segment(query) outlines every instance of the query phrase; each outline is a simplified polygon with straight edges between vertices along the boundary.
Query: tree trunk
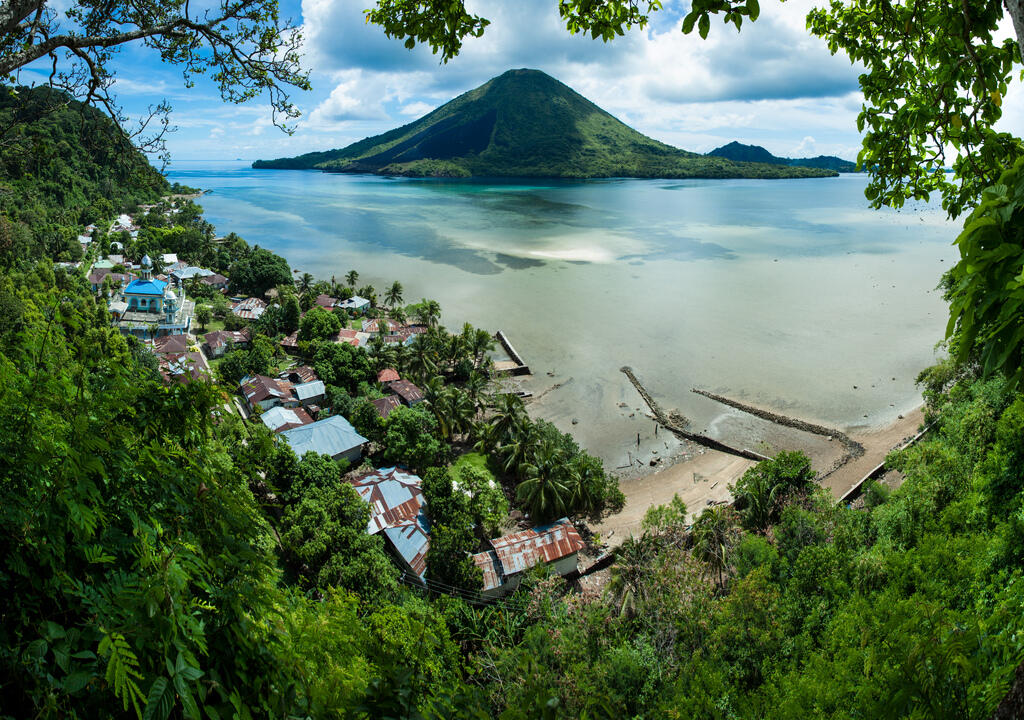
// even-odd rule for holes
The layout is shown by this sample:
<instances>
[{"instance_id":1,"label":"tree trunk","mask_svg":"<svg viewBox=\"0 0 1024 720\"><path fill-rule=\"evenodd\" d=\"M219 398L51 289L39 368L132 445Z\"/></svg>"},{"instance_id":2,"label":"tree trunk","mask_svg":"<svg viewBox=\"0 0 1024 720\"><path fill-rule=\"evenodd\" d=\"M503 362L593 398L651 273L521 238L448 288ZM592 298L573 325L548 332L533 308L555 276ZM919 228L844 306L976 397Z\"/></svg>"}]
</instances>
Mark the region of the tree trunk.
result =
<instances>
[{"instance_id":1,"label":"tree trunk","mask_svg":"<svg viewBox=\"0 0 1024 720\"><path fill-rule=\"evenodd\" d=\"M1012 21L1018 44L1018 50L1019 56L1024 56L1024 1L1020 0L1004 0L1004 4Z\"/></svg>"}]
</instances>

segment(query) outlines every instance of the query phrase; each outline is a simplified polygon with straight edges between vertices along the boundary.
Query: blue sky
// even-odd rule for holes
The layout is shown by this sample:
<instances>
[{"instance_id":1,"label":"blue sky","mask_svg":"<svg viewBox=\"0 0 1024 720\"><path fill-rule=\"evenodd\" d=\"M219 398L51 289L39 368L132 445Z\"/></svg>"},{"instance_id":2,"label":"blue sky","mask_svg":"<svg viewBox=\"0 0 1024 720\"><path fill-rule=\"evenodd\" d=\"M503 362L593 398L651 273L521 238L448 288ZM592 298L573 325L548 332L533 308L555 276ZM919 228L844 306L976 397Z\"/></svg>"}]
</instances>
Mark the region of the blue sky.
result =
<instances>
[{"instance_id":1,"label":"blue sky","mask_svg":"<svg viewBox=\"0 0 1024 720\"><path fill-rule=\"evenodd\" d=\"M303 26L305 63L312 73L313 90L293 98L304 113L291 137L274 128L265 98L237 106L222 103L214 85L200 79L194 88L184 88L179 70L161 64L155 55L138 46L121 50L115 62L118 99L131 114L167 98L174 108L173 123L177 128L167 142L175 160L279 157L339 147L405 123L510 68L531 67L551 74L643 133L681 148L703 152L732 140L763 145L776 154L786 156L834 154L853 159L861 143L854 123L861 104L856 68L842 55L831 57L822 42L806 33L805 17L814 0L764 3L760 20L739 32L715 23L708 41L679 31L687 3L667 0L651 26L609 43L569 35L559 21L556 0L470 1L469 8L493 21L482 38L467 40L460 56L443 66L427 48L408 49L364 21L363 11L373 0L282 0L282 14ZM1003 107L1008 118L1024 117L1014 96ZM27 71L22 81L36 79Z\"/></svg>"}]
</instances>

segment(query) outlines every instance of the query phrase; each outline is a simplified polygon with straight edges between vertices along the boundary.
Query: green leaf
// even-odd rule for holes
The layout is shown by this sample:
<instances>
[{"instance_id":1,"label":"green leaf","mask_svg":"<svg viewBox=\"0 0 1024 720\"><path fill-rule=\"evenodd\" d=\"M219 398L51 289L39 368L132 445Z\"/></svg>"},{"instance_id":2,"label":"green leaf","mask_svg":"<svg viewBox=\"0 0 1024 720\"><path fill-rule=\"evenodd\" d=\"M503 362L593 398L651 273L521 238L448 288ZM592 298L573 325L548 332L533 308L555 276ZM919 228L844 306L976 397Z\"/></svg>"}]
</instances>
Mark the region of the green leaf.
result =
<instances>
[{"instance_id":1,"label":"green leaf","mask_svg":"<svg viewBox=\"0 0 1024 720\"><path fill-rule=\"evenodd\" d=\"M706 14L701 15L698 25L698 31L702 39L706 39L708 35L710 28L710 17Z\"/></svg>"},{"instance_id":2,"label":"green leaf","mask_svg":"<svg viewBox=\"0 0 1024 720\"><path fill-rule=\"evenodd\" d=\"M154 681L147 696L145 709L142 720L165 720L169 717L174 706L174 694L170 683L166 677L161 676Z\"/></svg>"},{"instance_id":3,"label":"green leaf","mask_svg":"<svg viewBox=\"0 0 1024 720\"><path fill-rule=\"evenodd\" d=\"M755 21L759 16L760 10L758 0L748 0L747 7L749 14L750 20Z\"/></svg>"},{"instance_id":4,"label":"green leaf","mask_svg":"<svg viewBox=\"0 0 1024 720\"><path fill-rule=\"evenodd\" d=\"M82 690L94 676L93 673L86 671L77 671L64 678L63 683L63 687L66 692L73 694Z\"/></svg>"}]
</instances>

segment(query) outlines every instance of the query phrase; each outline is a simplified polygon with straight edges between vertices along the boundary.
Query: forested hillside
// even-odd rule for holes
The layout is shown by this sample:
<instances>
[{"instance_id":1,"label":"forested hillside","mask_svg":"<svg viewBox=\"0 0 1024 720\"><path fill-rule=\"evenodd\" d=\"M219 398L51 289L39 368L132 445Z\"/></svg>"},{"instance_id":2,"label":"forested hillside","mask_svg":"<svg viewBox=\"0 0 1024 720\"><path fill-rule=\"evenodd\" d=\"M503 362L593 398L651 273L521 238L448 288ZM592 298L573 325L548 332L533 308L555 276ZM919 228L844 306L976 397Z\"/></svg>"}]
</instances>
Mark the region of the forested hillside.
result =
<instances>
[{"instance_id":1,"label":"forested hillside","mask_svg":"<svg viewBox=\"0 0 1024 720\"><path fill-rule=\"evenodd\" d=\"M44 86L36 88L0 86L0 263L0 268L8 266L14 257L56 257L75 248L76 228L111 218L124 208L139 202L153 201L170 188L165 179L141 154L136 153L108 117L94 107L84 106L61 92Z\"/></svg>"}]
</instances>

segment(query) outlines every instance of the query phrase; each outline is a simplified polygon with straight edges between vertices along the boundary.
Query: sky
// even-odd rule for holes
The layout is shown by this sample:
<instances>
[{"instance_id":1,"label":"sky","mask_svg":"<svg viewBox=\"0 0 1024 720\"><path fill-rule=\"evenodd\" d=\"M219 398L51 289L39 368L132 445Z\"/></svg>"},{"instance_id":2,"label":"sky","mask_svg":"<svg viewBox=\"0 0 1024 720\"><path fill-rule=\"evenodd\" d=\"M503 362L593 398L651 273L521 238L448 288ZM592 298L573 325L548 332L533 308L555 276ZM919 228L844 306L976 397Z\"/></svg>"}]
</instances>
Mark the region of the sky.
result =
<instances>
[{"instance_id":1,"label":"sky","mask_svg":"<svg viewBox=\"0 0 1024 720\"><path fill-rule=\"evenodd\" d=\"M469 10L492 20L481 38L468 38L460 55L444 65L425 46L407 50L401 41L387 38L379 26L365 24L363 11L372 0L281 0L282 14L304 29L304 64L311 72L312 92L297 91L292 99L303 112L293 136L274 128L267 98L259 98L242 105L224 104L213 84L200 78L192 88L185 88L179 69L162 64L153 52L137 46L123 48L115 57L118 99L130 115L166 99L173 106L172 124L178 129L167 139L173 160L211 160L272 158L336 148L409 122L511 68L535 68L554 76L634 128L654 138L687 150L705 152L733 140L763 146L778 156L798 157L825 154L855 159L860 143L855 121L862 101L857 82L860 70L841 53L832 57L823 42L806 32L805 16L816 0L763 3L761 17L738 32L716 19L707 41L680 31L688 1L667 0L646 29L636 29L609 43L569 34L559 19L556 0L468 0ZM1006 118L1024 118L1024 98L1012 95L1004 108ZM35 80L32 71L25 71L21 81Z\"/></svg>"}]
</instances>

